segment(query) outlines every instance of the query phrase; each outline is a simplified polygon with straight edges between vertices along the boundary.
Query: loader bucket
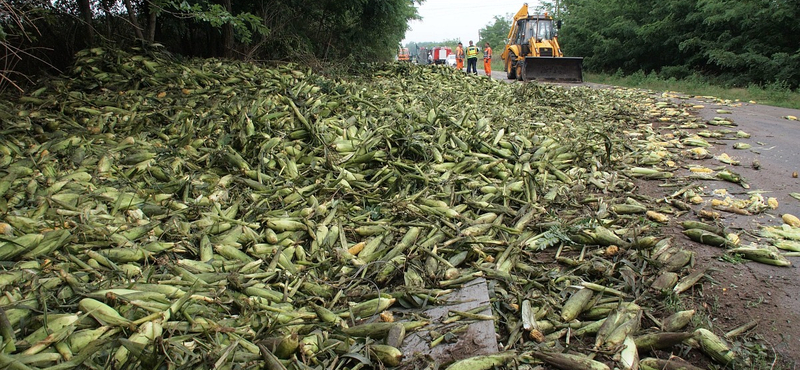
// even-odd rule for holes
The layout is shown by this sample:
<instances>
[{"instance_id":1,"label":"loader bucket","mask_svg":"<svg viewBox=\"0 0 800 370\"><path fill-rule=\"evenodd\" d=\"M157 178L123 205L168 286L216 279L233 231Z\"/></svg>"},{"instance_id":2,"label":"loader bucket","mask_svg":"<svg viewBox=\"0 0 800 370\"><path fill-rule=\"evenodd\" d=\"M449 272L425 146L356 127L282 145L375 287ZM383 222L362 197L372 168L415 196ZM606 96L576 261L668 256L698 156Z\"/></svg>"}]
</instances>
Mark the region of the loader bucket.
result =
<instances>
[{"instance_id":1,"label":"loader bucket","mask_svg":"<svg viewBox=\"0 0 800 370\"><path fill-rule=\"evenodd\" d=\"M525 57L523 80L556 81L582 82L582 62L583 58L577 57Z\"/></svg>"}]
</instances>

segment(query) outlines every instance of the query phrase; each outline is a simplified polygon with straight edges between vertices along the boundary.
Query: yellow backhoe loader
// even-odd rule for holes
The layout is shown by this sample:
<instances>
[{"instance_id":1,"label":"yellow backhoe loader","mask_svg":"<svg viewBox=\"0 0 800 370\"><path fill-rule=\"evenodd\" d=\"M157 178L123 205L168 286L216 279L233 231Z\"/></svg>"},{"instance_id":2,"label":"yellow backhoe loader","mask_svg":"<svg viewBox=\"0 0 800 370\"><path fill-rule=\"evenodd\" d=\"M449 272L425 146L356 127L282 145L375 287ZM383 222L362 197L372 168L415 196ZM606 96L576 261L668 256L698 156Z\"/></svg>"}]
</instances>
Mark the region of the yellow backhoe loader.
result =
<instances>
[{"instance_id":1,"label":"yellow backhoe loader","mask_svg":"<svg viewBox=\"0 0 800 370\"><path fill-rule=\"evenodd\" d=\"M504 61L504 68L509 79L517 79L521 81L540 80L582 82L582 57L564 57L558 42L556 32L560 25L560 21L556 22L547 14L528 15L528 4L526 2L515 16L501 57Z\"/></svg>"}]
</instances>

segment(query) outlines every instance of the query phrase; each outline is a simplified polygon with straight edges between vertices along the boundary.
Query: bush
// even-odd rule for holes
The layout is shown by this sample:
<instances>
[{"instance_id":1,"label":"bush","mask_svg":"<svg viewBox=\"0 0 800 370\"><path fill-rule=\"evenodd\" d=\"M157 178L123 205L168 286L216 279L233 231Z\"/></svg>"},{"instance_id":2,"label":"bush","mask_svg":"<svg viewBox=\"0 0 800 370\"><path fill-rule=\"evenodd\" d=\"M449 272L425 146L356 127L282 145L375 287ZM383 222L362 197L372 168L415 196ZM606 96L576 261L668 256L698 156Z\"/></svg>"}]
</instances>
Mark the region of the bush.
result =
<instances>
[{"instance_id":1,"label":"bush","mask_svg":"<svg viewBox=\"0 0 800 370\"><path fill-rule=\"evenodd\" d=\"M659 74L661 78L669 80L670 79L674 79L679 80L684 79L690 76L694 73L688 66L682 65L676 66L666 66L662 68Z\"/></svg>"}]
</instances>

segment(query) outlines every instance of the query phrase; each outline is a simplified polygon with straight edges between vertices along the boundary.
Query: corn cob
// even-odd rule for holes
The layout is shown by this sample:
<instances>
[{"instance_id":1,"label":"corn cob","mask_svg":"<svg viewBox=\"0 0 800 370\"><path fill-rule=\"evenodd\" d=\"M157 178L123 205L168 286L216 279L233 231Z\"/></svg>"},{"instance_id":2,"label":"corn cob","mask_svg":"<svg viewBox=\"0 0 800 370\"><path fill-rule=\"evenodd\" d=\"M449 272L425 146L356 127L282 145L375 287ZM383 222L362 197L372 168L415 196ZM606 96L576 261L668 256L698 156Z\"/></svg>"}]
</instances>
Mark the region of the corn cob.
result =
<instances>
[{"instance_id":1,"label":"corn cob","mask_svg":"<svg viewBox=\"0 0 800 370\"><path fill-rule=\"evenodd\" d=\"M691 338L694 334L690 332L689 333L673 332L658 332L654 333L646 334L635 337L636 347L643 351L666 350L676 345L681 343L687 339Z\"/></svg>"},{"instance_id":2,"label":"corn cob","mask_svg":"<svg viewBox=\"0 0 800 370\"><path fill-rule=\"evenodd\" d=\"M796 228L800 228L800 218L799 220L796 216L786 213L788 214L784 214L781 216L784 223L791 226Z\"/></svg>"},{"instance_id":3,"label":"corn cob","mask_svg":"<svg viewBox=\"0 0 800 370\"><path fill-rule=\"evenodd\" d=\"M389 366L399 366L403 357L403 353L397 348L389 345L374 344L370 346L371 353L382 363Z\"/></svg>"},{"instance_id":4,"label":"corn cob","mask_svg":"<svg viewBox=\"0 0 800 370\"><path fill-rule=\"evenodd\" d=\"M457 361L449 365L445 370L487 370L498 366L502 366L517 357L517 353L513 351L507 351L494 354L486 355L482 355L471 357Z\"/></svg>"},{"instance_id":5,"label":"corn cob","mask_svg":"<svg viewBox=\"0 0 800 370\"><path fill-rule=\"evenodd\" d=\"M722 247L726 246L728 242L726 238L708 231L700 229L688 229L683 232L687 236L694 241L704 244L717 247Z\"/></svg>"},{"instance_id":6,"label":"corn cob","mask_svg":"<svg viewBox=\"0 0 800 370\"><path fill-rule=\"evenodd\" d=\"M381 339L385 337L395 324L390 322L375 322L377 323L363 324L342 329L345 334L356 337L367 337ZM409 321L400 323L405 327L406 331L412 331L428 324L428 321Z\"/></svg>"},{"instance_id":7,"label":"corn cob","mask_svg":"<svg viewBox=\"0 0 800 370\"><path fill-rule=\"evenodd\" d=\"M702 370L702 368L694 366L679 358L674 356L667 359L645 358L640 361L640 369L645 370Z\"/></svg>"},{"instance_id":8,"label":"corn cob","mask_svg":"<svg viewBox=\"0 0 800 370\"><path fill-rule=\"evenodd\" d=\"M608 366L602 363L589 358L583 355L544 351L535 351L530 354L536 358L541 360L550 365L563 370L583 369L590 370L610 370Z\"/></svg>"},{"instance_id":9,"label":"corn cob","mask_svg":"<svg viewBox=\"0 0 800 370\"><path fill-rule=\"evenodd\" d=\"M565 322L569 322L577 318L594 295L592 290L584 288L579 290L573 294L564 304L561 311L561 319Z\"/></svg>"},{"instance_id":10,"label":"corn cob","mask_svg":"<svg viewBox=\"0 0 800 370\"><path fill-rule=\"evenodd\" d=\"M94 318L103 325L129 327L133 324L131 321L121 316L115 309L101 302L91 298L84 298L79 303L79 308Z\"/></svg>"},{"instance_id":11,"label":"corn cob","mask_svg":"<svg viewBox=\"0 0 800 370\"><path fill-rule=\"evenodd\" d=\"M700 328L694 331L694 338L699 343L700 349L719 363L726 365L733 361L737 356L728 346L723 340L707 329Z\"/></svg>"}]
</instances>

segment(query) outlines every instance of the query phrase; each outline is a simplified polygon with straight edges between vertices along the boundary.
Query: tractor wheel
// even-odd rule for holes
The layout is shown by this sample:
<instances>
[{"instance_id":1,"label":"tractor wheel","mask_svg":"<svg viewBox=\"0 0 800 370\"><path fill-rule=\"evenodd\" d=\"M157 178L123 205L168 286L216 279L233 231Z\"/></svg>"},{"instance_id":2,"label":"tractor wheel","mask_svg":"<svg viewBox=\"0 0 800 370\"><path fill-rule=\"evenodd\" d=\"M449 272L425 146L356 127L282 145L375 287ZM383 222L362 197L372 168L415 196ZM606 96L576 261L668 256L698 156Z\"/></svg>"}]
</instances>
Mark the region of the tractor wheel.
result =
<instances>
[{"instance_id":1,"label":"tractor wheel","mask_svg":"<svg viewBox=\"0 0 800 370\"><path fill-rule=\"evenodd\" d=\"M507 77L507 79L513 80L517 77L516 64L516 56L513 52L509 52L506 65Z\"/></svg>"}]
</instances>

